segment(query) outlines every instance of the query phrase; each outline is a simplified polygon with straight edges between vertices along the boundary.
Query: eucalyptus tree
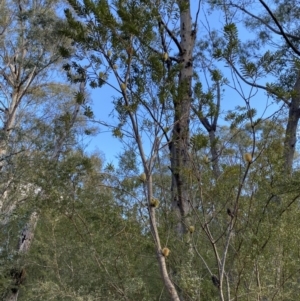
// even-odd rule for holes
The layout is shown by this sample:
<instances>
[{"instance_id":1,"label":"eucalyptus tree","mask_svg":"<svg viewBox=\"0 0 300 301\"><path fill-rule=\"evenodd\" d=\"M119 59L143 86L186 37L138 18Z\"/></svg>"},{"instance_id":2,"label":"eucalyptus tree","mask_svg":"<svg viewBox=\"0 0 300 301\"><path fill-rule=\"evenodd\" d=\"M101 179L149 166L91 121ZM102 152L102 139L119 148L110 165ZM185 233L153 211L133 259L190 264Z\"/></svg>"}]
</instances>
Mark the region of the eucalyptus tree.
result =
<instances>
[{"instance_id":1,"label":"eucalyptus tree","mask_svg":"<svg viewBox=\"0 0 300 301\"><path fill-rule=\"evenodd\" d=\"M30 101L29 95L34 93L41 85L45 84L45 80L50 69L59 59L58 49L57 47L61 41L55 33L55 29L59 21L55 15L54 8L55 2L18 3L13 1L1 1L2 11L1 34L0 40L1 42L1 119L2 123L1 138L2 165L7 155L7 146L11 134L19 122L18 115L22 106L26 106Z\"/></svg>"},{"instance_id":2,"label":"eucalyptus tree","mask_svg":"<svg viewBox=\"0 0 300 301\"><path fill-rule=\"evenodd\" d=\"M35 3L19 3L11 1L4 1L1 3L3 12L1 26L1 60L0 64L1 68L1 101L0 105L1 117L1 162L2 175L8 174L3 168L6 162L15 154L17 154L22 150L16 141L18 134L18 130L25 114L30 114L29 106L32 104L33 95L38 93L49 84L49 73L51 69L58 60L59 56L57 47L61 41L55 33L55 29L59 21L55 16L54 10L55 2ZM13 179L9 175L7 180L3 185L1 203L2 214L7 215L11 210L8 206L4 211L3 204L7 193L7 189ZM12 204L12 209L15 205L16 204ZM54 86L55 82L50 84ZM32 109L37 108L33 106Z\"/></svg>"},{"instance_id":3,"label":"eucalyptus tree","mask_svg":"<svg viewBox=\"0 0 300 301\"><path fill-rule=\"evenodd\" d=\"M44 208L40 206L40 202L45 201L51 192L57 185L52 188L49 186L51 182L51 171L56 168L57 161L63 161L65 156L78 144L77 139L76 128L79 124L81 129L84 125L84 122L78 122L80 119L79 109L82 103L74 101L73 92L67 89L68 95L66 95L64 89L58 93L52 93L55 95L65 96L64 102L56 98L58 108L49 110L49 106L42 107L41 99L39 99L39 113L43 112L42 117L38 114L30 117L35 120L24 120L19 127L18 140L17 145L22 146L24 150L20 155L16 156L5 166L3 171L9 172L14 176L13 183L7 190L7 195L3 202L5 211L3 210L2 226L5 231L4 239L9 240L8 236L10 232L14 233L16 237L10 240L16 245L7 245L6 251L2 250L3 261L7 256L7 263L11 265L11 281L8 285L8 293L6 294L6 300L17 300L20 288L23 284L24 280L22 271L25 271L27 253L30 250L34 235L35 230L40 213ZM57 192L57 203L61 199ZM14 225L18 220L19 229ZM84 90L78 92L83 96ZM9 242L3 241L2 246ZM84 89L84 83L82 83L82 89ZM45 98L49 101L49 95ZM22 227L20 235L19 235L21 225Z\"/></svg>"},{"instance_id":4,"label":"eucalyptus tree","mask_svg":"<svg viewBox=\"0 0 300 301\"><path fill-rule=\"evenodd\" d=\"M58 2L52 1L28 2L2 1L1 5L0 66L0 83L1 99L0 103L1 127L0 133L1 173L1 225L8 230L10 222L16 218L16 211L24 207L23 215L18 217L24 226L19 241L17 249L6 255L11 261L17 254L24 257L30 247L38 218L38 214L32 202L26 203L29 199L40 197L44 193L36 184L34 173L29 170L33 168L32 162L38 159L41 153L51 161L57 160L66 149L66 142L70 142L70 136L81 107L85 102L84 90L85 84L84 72L81 76L72 79L81 84L74 100L73 91L52 78L50 74L63 77L59 74L60 61L59 44L68 42L65 38L61 38L57 30L61 21L56 12ZM20 287L23 281L23 268L14 263L17 267L11 270L10 279L13 284L2 297L7 300L17 300ZM53 143L41 142L48 148L41 150L41 145L34 145L40 137L34 136L46 126L40 118L49 118L55 122L54 129L51 125ZM44 114L46 109L45 102L52 101L51 110ZM37 119L41 121L35 129L33 119L38 124ZM27 216L28 223L23 222Z\"/></svg>"}]
</instances>

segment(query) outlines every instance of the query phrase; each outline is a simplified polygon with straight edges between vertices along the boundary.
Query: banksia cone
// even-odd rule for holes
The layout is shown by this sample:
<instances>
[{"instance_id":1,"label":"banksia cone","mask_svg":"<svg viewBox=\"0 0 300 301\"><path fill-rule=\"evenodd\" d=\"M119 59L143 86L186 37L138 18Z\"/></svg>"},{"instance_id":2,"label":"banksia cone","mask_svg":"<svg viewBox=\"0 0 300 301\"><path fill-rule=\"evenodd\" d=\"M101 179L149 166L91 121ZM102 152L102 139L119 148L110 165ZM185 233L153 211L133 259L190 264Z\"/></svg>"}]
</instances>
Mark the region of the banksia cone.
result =
<instances>
[{"instance_id":1,"label":"banksia cone","mask_svg":"<svg viewBox=\"0 0 300 301\"><path fill-rule=\"evenodd\" d=\"M143 182L147 181L146 180L146 175L147 174L143 173L139 176L139 179Z\"/></svg>"},{"instance_id":2,"label":"banksia cone","mask_svg":"<svg viewBox=\"0 0 300 301\"><path fill-rule=\"evenodd\" d=\"M249 153L245 153L244 156L244 160L249 163L253 162L252 161L252 155Z\"/></svg>"},{"instance_id":3,"label":"banksia cone","mask_svg":"<svg viewBox=\"0 0 300 301\"><path fill-rule=\"evenodd\" d=\"M159 201L157 199L153 198L152 198L150 202L151 207L158 208L159 205Z\"/></svg>"},{"instance_id":4,"label":"banksia cone","mask_svg":"<svg viewBox=\"0 0 300 301\"><path fill-rule=\"evenodd\" d=\"M190 233L194 233L195 229L195 227L193 226L189 226L189 231Z\"/></svg>"},{"instance_id":5,"label":"banksia cone","mask_svg":"<svg viewBox=\"0 0 300 301\"><path fill-rule=\"evenodd\" d=\"M166 247L165 246L162 250L162 253L164 257L168 257L170 253L170 249L169 249Z\"/></svg>"}]
</instances>

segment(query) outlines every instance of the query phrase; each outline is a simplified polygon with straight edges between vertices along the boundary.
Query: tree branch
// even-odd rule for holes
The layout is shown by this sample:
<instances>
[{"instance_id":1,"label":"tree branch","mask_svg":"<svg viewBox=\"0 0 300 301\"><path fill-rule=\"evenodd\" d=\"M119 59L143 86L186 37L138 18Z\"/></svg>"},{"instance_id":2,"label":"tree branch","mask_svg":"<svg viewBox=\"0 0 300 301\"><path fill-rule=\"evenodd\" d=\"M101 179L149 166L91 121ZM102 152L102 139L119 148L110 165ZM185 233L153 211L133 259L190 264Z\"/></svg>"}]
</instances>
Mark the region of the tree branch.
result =
<instances>
[{"instance_id":1,"label":"tree branch","mask_svg":"<svg viewBox=\"0 0 300 301\"><path fill-rule=\"evenodd\" d=\"M248 81L242 76L234 65L228 60L227 61L231 67L232 67L234 71L242 81L251 86L257 88L262 89L276 96L278 96L277 95L276 91L272 90L273 89L268 89L267 87L254 83L252 83ZM280 97L280 98L285 104L289 106L290 104L288 100L289 99L287 99Z\"/></svg>"},{"instance_id":2,"label":"tree branch","mask_svg":"<svg viewBox=\"0 0 300 301\"><path fill-rule=\"evenodd\" d=\"M265 2L263 0L259 0L259 1L264 7L267 11L273 20L276 24L279 29L281 34L290 48L292 48L292 49L296 54L300 56L300 51L298 51L294 45L291 42L288 38L282 27L277 19Z\"/></svg>"},{"instance_id":3,"label":"tree branch","mask_svg":"<svg viewBox=\"0 0 300 301\"><path fill-rule=\"evenodd\" d=\"M261 18L253 14L249 11L242 7L236 4L232 3L231 4L232 6L237 8L239 9L250 16L251 17L257 20L263 24L269 29L276 34L281 35L282 35L282 33L271 26ZM290 38L295 39L295 40L300 41L300 37L298 36L293 35L288 33L285 33L286 36Z\"/></svg>"},{"instance_id":4,"label":"tree branch","mask_svg":"<svg viewBox=\"0 0 300 301\"><path fill-rule=\"evenodd\" d=\"M181 46L179 42L172 32L163 21L161 18L159 21L164 27L169 35L176 45L180 53L184 52L183 51Z\"/></svg>"}]
</instances>

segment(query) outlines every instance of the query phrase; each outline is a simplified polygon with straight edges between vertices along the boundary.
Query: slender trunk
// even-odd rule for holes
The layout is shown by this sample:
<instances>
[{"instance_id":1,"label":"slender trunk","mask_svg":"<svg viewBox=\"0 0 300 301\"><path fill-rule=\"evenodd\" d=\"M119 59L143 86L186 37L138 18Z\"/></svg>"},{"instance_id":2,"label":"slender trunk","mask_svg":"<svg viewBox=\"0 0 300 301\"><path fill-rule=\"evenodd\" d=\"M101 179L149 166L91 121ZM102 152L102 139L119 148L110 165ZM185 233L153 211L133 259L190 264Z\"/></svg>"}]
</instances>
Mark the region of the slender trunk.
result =
<instances>
[{"instance_id":1,"label":"slender trunk","mask_svg":"<svg viewBox=\"0 0 300 301\"><path fill-rule=\"evenodd\" d=\"M170 151L172 175L172 185L171 189L172 193L172 204L178 220L177 227L177 233L181 236L185 232L186 224L185 220L187 216L191 211L191 207L189 197L189 186L187 172L190 166L188 150L189 146L189 128L191 104L192 90L191 86L192 82L193 68L193 58L192 58L196 32L192 30L192 26L190 8L190 4L188 0L183 0L178 2L180 9L180 45L181 49L180 58L182 68L180 68L178 94L173 100L174 108L174 125L172 133L172 140L169 145Z\"/></svg>"},{"instance_id":2,"label":"slender trunk","mask_svg":"<svg viewBox=\"0 0 300 301\"><path fill-rule=\"evenodd\" d=\"M196 27L193 31L192 26L189 0L182 0L177 2L180 8L180 63L181 68L179 74L177 95L173 97L174 115L174 126L172 132L172 137L169 145L171 165L172 177L171 190L172 206L175 217L176 225L175 231L179 238L182 238L191 224L191 218L192 206L189 192L190 190L189 175L191 168L189 151L190 139L189 127L190 119L192 95L193 58L193 52L196 35ZM184 300L183 291L182 293L179 288L180 300ZM181 274L176 274L180 278Z\"/></svg>"},{"instance_id":3,"label":"slender trunk","mask_svg":"<svg viewBox=\"0 0 300 301\"><path fill-rule=\"evenodd\" d=\"M35 72L36 68L34 67L27 77L27 81L25 81L23 85L17 82L13 75L9 74L2 73L3 78L8 82L9 82L12 89L11 98L7 106L3 109L3 126L0 130L0 173L6 162L9 155L9 139L14 130L16 126L16 121L17 113L21 103L22 99L31 83L35 77ZM0 213L4 218L0 220L1 225L2 224L9 220L9 216L13 211L16 206L17 201L10 204L4 209L4 204L7 198L9 185L13 178L10 178L6 183L2 184L3 189L4 193L0 199ZM19 74L22 71L18 71Z\"/></svg>"},{"instance_id":4,"label":"slender trunk","mask_svg":"<svg viewBox=\"0 0 300 301\"><path fill-rule=\"evenodd\" d=\"M295 151L297 139L297 134L298 124L300 116L300 71L299 73L296 82L294 86L294 94L291 101L289 105L289 110L288 121L287 123L284 143L284 167L287 174L291 174Z\"/></svg>"},{"instance_id":5,"label":"slender trunk","mask_svg":"<svg viewBox=\"0 0 300 301\"><path fill-rule=\"evenodd\" d=\"M213 171L215 178L218 178L220 176L219 161L219 156L217 146L217 141L215 133L215 130L211 130L210 132L209 130L210 149L210 150L212 157L212 163Z\"/></svg>"},{"instance_id":6,"label":"slender trunk","mask_svg":"<svg viewBox=\"0 0 300 301\"><path fill-rule=\"evenodd\" d=\"M19 106L22 95L21 93L13 92L10 106L4 110L3 115L3 127L0 132L0 158L2 159L0 162L0 172L3 167L5 163L5 158L8 154L8 140L13 129L14 129L15 125L16 115L18 106Z\"/></svg>"},{"instance_id":7,"label":"slender trunk","mask_svg":"<svg viewBox=\"0 0 300 301\"><path fill-rule=\"evenodd\" d=\"M194 105L192 108L193 112L197 115L200 121L207 131L209 136L210 146L210 151L212 159L211 160L212 162L213 172L216 179L220 176L219 159L219 153L217 143L216 132L218 119L219 115L220 105L220 97L218 94L217 108L217 112L215 116L214 117L213 122L209 122L208 118L203 116L202 107L201 103L199 106L199 109L194 107Z\"/></svg>"},{"instance_id":8,"label":"slender trunk","mask_svg":"<svg viewBox=\"0 0 300 301\"><path fill-rule=\"evenodd\" d=\"M162 279L172 301L180 301L177 290L171 280L169 274L167 270L166 261L166 257L163 253L157 226L155 210L156 210L156 206L153 206L152 202L153 198L153 187L151 171L153 162L158 151L158 147L159 143L154 143L153 148L153 153L152 157L147 160L144 151L141 138L136 121L136 119L133 113L129 111L129 115L133 129L133 131L139 152L143 163L145 175L147 180L145 184L145 191L148 201L149 219L151 231L155 244L158 262ZM126 93L127 92L123 91L123 95L126 105L130 104Z\"/></svg>"},{"instance_id":9,"label":"slender trunk","mask_svg":"<svg viewBox=\"0 0 300 301\"><path fill-rule=\"evenodd\" d=\"M153 197L152 188L152 177L149 173L148 175L147 188L148 195L149 212L151 231L153 235L155 241L157 256L158 261L162 278L165 286L170 296L172 301L180 301L177 291L169 276L169 274L167 270L166 262L166 258L163 254L162 252L162 248L156 222L155 208L150 205Z\"/></svg>"}]
</instances>

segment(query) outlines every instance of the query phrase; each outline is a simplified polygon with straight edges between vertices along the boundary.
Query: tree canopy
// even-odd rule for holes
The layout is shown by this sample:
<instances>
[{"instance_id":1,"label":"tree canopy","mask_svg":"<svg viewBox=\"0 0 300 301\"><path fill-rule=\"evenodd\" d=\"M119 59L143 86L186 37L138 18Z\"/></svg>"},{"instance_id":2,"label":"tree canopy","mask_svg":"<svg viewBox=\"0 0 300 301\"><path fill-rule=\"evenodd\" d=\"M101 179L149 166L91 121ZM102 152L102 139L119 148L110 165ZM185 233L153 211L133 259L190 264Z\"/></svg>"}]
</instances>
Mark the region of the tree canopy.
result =
<instances>
[{"instance_id":1,"label":"tree canopy","mask_svg":"<svg viewBox=\"0 0 300 301\"><path fill-rule=\"evenodd\" d=\"M297 300L299 287L299 205L298 122L300 117L299 12L297 1L175 1L129 0L8 1L1 1L0 24L0 162L0 295L5 301L48 300L150 300L194 301L199 300ZM123 147L115 151L115 161L107 162L103 151L114 138ZM92 103L96 96L101 96L101 106L112 108L111 114L104 119L96 117L100 106ZM92 150L88 143L92 139L98 143L98 151ZM112 133L109 141L100 136L103 131Z\"/></svg>"}]
</instances>

